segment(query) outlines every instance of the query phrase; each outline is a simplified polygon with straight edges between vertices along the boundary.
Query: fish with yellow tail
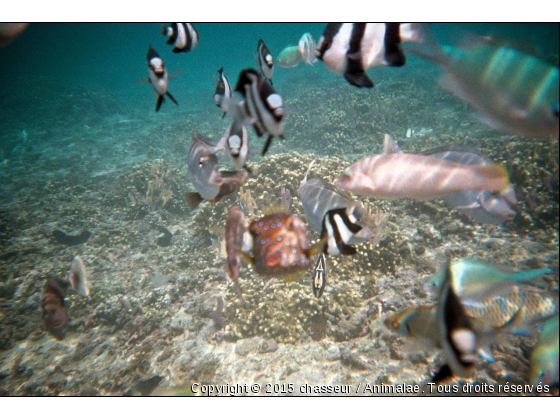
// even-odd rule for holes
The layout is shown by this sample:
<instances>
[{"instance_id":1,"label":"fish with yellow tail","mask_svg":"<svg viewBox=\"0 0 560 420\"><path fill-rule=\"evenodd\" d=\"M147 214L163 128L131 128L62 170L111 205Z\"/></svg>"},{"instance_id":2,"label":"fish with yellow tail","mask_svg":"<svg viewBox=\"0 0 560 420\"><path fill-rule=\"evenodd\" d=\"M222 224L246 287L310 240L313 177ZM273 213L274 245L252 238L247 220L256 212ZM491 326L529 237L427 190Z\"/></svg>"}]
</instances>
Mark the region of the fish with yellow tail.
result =
<instances>
[{"instance_id":1,"label":"fish with yellow tail","mask_svg":"<svg viewBox=\"0 0 560 420\"><path fill-rule=\"evenodd\" d=\"M311 267L315 262L317 254L321 252L324 245L323 239L313 246L310 245L305 225L299 216L282 211L266 215L249 223L247 229L252 239L252 256L242 250L238 250L241 256L251 263L258 274L265 276L278 276L285 277L290 280L296 277L298 273Z\"/></svg>"},{"instance_id":2,"label":"fish with yellow tail","mask_svg":"<svg viewBox=\"0 0 560 420\"><path fill-rule=\"evenodd\" d=\"M386 199L430 199L467 190L496 191L506 194L511 190L507 169L502 165L465 165L458 163L421 155L400 153L386 153L367 157L356 162L346 169L338 180L338 187L362 196Z\"/></svg>"},{"instance_id":3,"label":"fish with yellow tail","mask_svg":"<svg viewBox=\"0 0 560 420\"><path fill-rule=\"evenodd\" d=\"M417 25L420 38L425 42L407 46L407 50L440 66L444 71L439 83L446 89L471 105L477 110L483 122L492 127L515 134L536 137L559 137L559 68L535 56L494 42L486 38L472 35L463 49L440 44L430 32L428 25Z\"/></svg>"},{"instance_id":4,"label":"fish with yellow tail","mask_svg":"<svg viewBox=\"0 0 560 420\"><path fill-rule=\"evenodd\" d=\"M531 364L529 376L530 383L535 384L541 382L547 385L558 385L559 381L559 317L558 315L546 322L543 326L531 355Z\"/></svg>"}]
</instances>

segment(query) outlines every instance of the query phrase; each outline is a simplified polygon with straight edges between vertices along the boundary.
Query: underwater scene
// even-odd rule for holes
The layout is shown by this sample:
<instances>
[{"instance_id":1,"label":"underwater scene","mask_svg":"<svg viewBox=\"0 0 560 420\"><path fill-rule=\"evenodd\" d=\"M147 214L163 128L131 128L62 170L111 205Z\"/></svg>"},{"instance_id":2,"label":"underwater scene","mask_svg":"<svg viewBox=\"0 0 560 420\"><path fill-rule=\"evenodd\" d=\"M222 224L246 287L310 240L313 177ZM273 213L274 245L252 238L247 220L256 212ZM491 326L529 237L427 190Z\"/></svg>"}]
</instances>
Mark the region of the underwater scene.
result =
<instances>
[{"instance_id":1,"label":"underwater scene","mask_svg":"<svg viewBox=\"0 0 560 420\"><path fill-rule=\"evenodd\" d=\"M491 395L514 396L559 395L559 238L559 24L275 23L196 23L134 24L0 24L0 396L299 395Z\"/></svg>"}]
</instances>

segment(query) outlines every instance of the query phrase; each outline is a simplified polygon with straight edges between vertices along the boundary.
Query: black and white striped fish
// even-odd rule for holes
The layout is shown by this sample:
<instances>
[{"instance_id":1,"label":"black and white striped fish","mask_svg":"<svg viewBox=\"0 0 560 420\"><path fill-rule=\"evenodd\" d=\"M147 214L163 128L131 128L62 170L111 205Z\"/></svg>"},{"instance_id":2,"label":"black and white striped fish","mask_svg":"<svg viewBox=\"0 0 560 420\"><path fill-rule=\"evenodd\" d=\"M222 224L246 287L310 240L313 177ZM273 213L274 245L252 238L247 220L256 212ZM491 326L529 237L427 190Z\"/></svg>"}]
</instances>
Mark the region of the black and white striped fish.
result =
<instances>
[{"instance_id":1,"label":"black and white striped fish","mask_svg":"<svg viewBox=\"0 0 560 420\"><path fill-rule=\"evenodd\" d=\"M231 87L229 82L223 71L223 67L218 70L219 74L219 79L217 79L217 84L215 92L213 98L215 103L223 112L222 118L227 114L229 100L232 95Z\"/></svg>"},{"instance_id":2,"label":"black and white striped fish","mask_svg":"<svg viewBox=\"0 0 560 420\"><path fill-rule=\"evenodd\" d=\"M232 164L235 169L239 169L244 168L249 171L245 164L249 153L248 144L248 135L247 128L234 119L234 120L227 129L224 135L218 144L218 146L224 148L231 161Z\"/></svg>"},{"instance_id":3,"label":"black and white striped fish","mask_svg":"<svg viewBox=\"0 0 560 420\"><path fill-rule=\"evenodd\" d=\"M157 94L156 112L158 111L164 99L165 94L176 104L178 104L174 97L168 92L169 75L166 69L163 61L157 52L150 46L147 55L147 61L149 73L149 80Z\"/></svg>"},{"instance_id":4,"label":"black and white striped fish","mask_svg":"<svg viewBox=\"0 0 560 420\"><path fill-rule=\"evenodd\" d=\"M326 258L324 253L321 253L318 258L315 267L314 272L314 276L312 286L313 292L316 298L320 298L322 296L324 289L326 285L326 279L327 271Z\"/></svg>"},{"instance_id":5,"label":"black and white striped fish","mask_svg":"<svg viewBox=\"0 0 560 420\"><path fill-rule=\"evenodd\" d=\"M364 71L368 68L376 66L401 66L405 64L406 57L401 47L401 42L412 41L420 41L419 29L416 24L382 23L328 23L319 41L317 49L317 57L322 60L330 70L343 75L349 83L355 86L372 88L374 84Z\"/></svg>"},{"instance_id":6,"label":"black and white striped fish","mask_svg":"<svg viewBox=\"0 0 560 420\"><path fill-rule=\"evenodd\" d=\"M285 111L282 98L263 77L260 77L254 69L250 68L241 71L235 90L244 96L245 101L241 103L234 103L230 101L228 107L230 111L233 103L236 113L233 119L241 120L243 125L250 124L254 127L256 134L260 137L266 132L269 134L261 153L264 157L266 153L273 137L276 136L283 139L284 119Z\"/></svg>"},{"instance_id":7,"label":"black and white striped fish","mask_svg":"<svg viewBox=\"0 0 560 420\"><path fill-rule=\"evenodd\" d=\"M268 48L262 39L259 39L258 43L257 52L257 60L262 77L263 77L269 81L272 86L272 82L271 78L273 73L274 67L274 61L273 57Z\"/></svg>"},{"instance_id":8,"label":"black and white striped fish","mask_svg":"<svg viewBox=\"0 0 560 420\"><path fill-rule=\"evenodd\" d=\"M330 255L352 255L356 253L356 249L350 245L369 240L376 245L384 236L388 219L386 214L377 221L372 218L360 204L347 193L319 178L307 179L307 173L300 186L299 193L301 202L307 217L308 222L312 229L321 234L321 238L328 237L324 252ZM310 169L314 162L309 165Z\"/></svg>"},{"instance_id":9,"label":"black and white striped fish","mask_svg":"<svg viewBox=\"0 0 560 420\"><path fill-rule=\"evenodd\" d=\"M170 28L165 25L162 25L162 34L169 37L166 43L169 45L174 45L173 52L175 53L184 52L188 52L195 48L198 42L198 33L192 23L172 23Z\"/></svg>"}]
</instances>

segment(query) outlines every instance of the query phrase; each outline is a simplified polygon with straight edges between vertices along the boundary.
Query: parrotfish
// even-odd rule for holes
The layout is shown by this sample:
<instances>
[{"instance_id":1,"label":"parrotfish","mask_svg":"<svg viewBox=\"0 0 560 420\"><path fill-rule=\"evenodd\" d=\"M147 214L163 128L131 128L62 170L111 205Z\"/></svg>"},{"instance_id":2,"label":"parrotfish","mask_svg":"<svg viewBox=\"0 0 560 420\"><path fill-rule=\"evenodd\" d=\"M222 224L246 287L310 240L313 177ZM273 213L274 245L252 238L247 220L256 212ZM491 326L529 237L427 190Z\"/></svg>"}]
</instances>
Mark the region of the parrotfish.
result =
<instances>
[{"instance_id":1,"label":"parrotfish","mask_svg":"<svg viewBox=\"0 0 560 420\"><path fill-rule=\"evenodd\" d=\"M468 103L476 109L485 123L492 127L515 134L536 137L559 137L559 66L554 66L532 55L480 38L471 37L469 45L464 48L456 48L449 46L440 46L430 32L427 25L420 25L421 38L426 42L421 47L411 46L410 51L437 64L446 71L439 80L443 87Z\"/></svg>"},{"instance_id":2,"label":"parrotfish","mask_svg":"<svg viewBox=\"0 0 560 420\"><path fill-rule=\"evenodd\" d=\"M400 44L406 41L421 41L415 24L383 23L328 23L317 45L317 57L332 71L343 75L349 83L355 86L371 88L374 84L364 71L368 68L376 66L401 66L405 64L406 58Z\"/></svg>"},{"instance_id":3,"label":"parrotfish","mask_svg":"<svg viewBox=\"0 0 560 420\"><path fill-rule=\"evenodd\" d=\"M352 255L357 251L350 245L369 240L375 245L385 237L388 215L383 215L375 220L367 213L363 207L346 192L319 178L307 179L308 174L314 162L312 161L299 189L300 199L310 225L312 229L321 234L321 238L328 238L324 252L333 255L343 254Z\"/></svg>"},{"instance_id":4,"label":"parrotfish","mask_svg":"<svg viewBox=\"0 0 560 420\"><path fill-rule=\"evenodd\" d=\"M508 272L501 269L495 265L467 258L463 258L451 263L449 269L451 273L451 281L455 292L460 298L463 303L474 301L499 293L514 286L522 284L532 284L536 278L553 271L547 268L516 273ZM428 289L438 289L443 282L447 273L439 270L435 275L428 279L425 284Z\"/></svg>"},{"instance_id":5,"label":"parrotfish","mask_svg":"<svg viewBox=\"0 0 560 420\"><path fill-rule=\"evenodd\" d=\"M503 165L465 165L422 155L398 153L385 153L364 158L356 162L346 169L338 181L338 185L344 189L363 196L390 199L408 198L415 199L428 199L469 190L478 190L497 191L508 197L512 190L507 171Z\"/></svg>"},{"instance_id":6,"label":"parrotfish","mask_svg":"<svg viewBox=\"0 0 560 420\"><path fill-rule=\"evenodd\" d=\"M306 64L312 65L317 61L316 54L316 50L317 46L315 41L310 33L305 33L301 38L298 44L298 50L300 53L303 60Z\"/></svg>"},{"instance_id":7,"label":"parrotfish","mask_svg":"<svg viewBox=\"0 0 560 420\"><path fill-rule=\"evenodd\" d=\"M280 213L273 213L253 221L249 225L248 230L253 240L252 256L240 250L241 255L254 265L255 270L258 274L266 276L284 276L289 279L299 272L308 269L315 263L316 257L323 247L323 242L319 241L315 246L310 246L305 225L299 216L284 212Z\"/></svg>"},{"instance_id":8,"label":"parrotfish","mask_svg":"<svg viewBox=\"0 0 560 420\"><path fill-rule=\"evenodd\" d=\"M288 46L281 51L277 57L276 64L281 67L285 68L289 68L296 67L302 60L302 56L299 50L299 46Z\"/></svg>"},{"instance_id":9,"label":"parrotfish","mask_svg":"<svg viewBox=\"0 0 560 420\"><path fill-rule=\"evenodd\" d=\"M219 171L218 160L216 155L217 147L211 144L209 139L205 138L195 131L193 137L189 151L188 160L188 166L190 175L197 192L186 193L185 197L190 208L194 209L201 201L205 200L214 202L218 201L224 196L235 192L247 177L247 170L231 171Z\"/></svg>"},{"instance_id":10,"label":"parrotfish","mask_svg":"<svg viewBox=\"0 0 560 420\"><path fill-rule=\"evenodd\" d=\"M540 382L551 385L559 383L559 317L558 315L546 322L543 326L531 355L531 364L529 376L530 383L537 384Z\"/></svg>"}]
</instances>

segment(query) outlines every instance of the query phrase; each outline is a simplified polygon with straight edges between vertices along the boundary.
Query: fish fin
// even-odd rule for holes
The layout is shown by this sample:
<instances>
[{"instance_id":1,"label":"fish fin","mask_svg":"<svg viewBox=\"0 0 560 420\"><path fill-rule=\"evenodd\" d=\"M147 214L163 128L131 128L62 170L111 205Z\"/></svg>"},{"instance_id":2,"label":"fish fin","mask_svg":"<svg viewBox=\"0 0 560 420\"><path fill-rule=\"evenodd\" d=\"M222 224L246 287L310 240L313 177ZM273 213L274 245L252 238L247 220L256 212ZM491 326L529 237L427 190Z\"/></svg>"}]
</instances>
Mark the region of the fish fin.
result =
<instances>
[{"instance_id":1,"label":"fish fin","mask_svg":"<svg viewBox=\"0 0 560 420\"><path fill-rule=\"evenodd\" d=\"M354 73L344 73L344 76L349 83L357 87L361 88L363 87L370 88L374 87L374 83L372 81L365 72L358 72Z\"/></svg>"},{"instance_id":2,"label":"fish fin","mask_svg":"<svg viewBox=\"0 0 560 420\"><path fill-rule=\"evenodd\" d=\"M181 68L178 69L173 72L169 74L169 77L170 79L181 73L182 73L183 69Z\"/></svg>"},{"instance_id":3,"label":"fish fin","mask_svg":"<svg viewBox=\"0 0 560 420\"><path fill-rule=\"evenodd\" d=\"M302 183L303 184L307 182L307 178L310 171L315 162L315 158L314 160L312 160L308 166L308 168L303 180Z\"/></svg>"},{"instance_id":4,"label":"fish fin","mask_svg":"<svg viewBox=\"0 0 560 420\"><path fill-rule=\"evenodd\" d=\"M161 24L161 35L167 36L168 32L168 28L165 24Z\"/></svg>"},{"instance_id":5,"label":"fish fin","mask_svg":"<svg viewBox=\"0 0 560 420\"><path fill-rule=\"evenodd\" d=\"M453 208L457 209L475 209L483 207L479 201L477 201L473 203L468 205L462 206L457 206Z\"/></svg>"},{"instance_id":6,"label":"fish fin","mask_svg":"<svg viewBox=\"0 0 560 420\"><path fill-rule=\"evenodd\" d=\"M245 164L241 167L245 170L250 174L252 173L252 170L246 165L248 164Z\"/></svg>"},{"instance_id":7,"label":"fish fin","mask_svg":"<svg viewBox=\"0 0 560 420\"><path fill-rule=\"evenodd\" d=\"M248 263L254 265L254 261L253 257L252 257L244 251L239 246L234 244L234 245L233 249Z\"/></svg>"},{"instance_id":8,"label":"fish fin","mask_svg":"<svg viewBox=\"0 0 560 420\"><path fill-rule=\"evenodd\" d=\"M392 136L388 134L385 134L383 144L383 154L403 153Z\"/></svg>"},{"instance_id":9,"label":"fish fin","mask_svg":"<svg viewBox=\"0 0 560 420\"><path fill-rule=\"evenodd\" d=\"M148 78L143 78L139 79L131 82L134 83L143 83L150 82L150 79Z\"/></svg>"},{"instance_id":10,"label":"fish fin","mask_svg":"<svg viewBox=\"0 0 560 420\"><path fill-rule=\"evenodd\" d=\"M489 362L495 362L496 360L493 355L492 351L489 345L485 345L487 346L479 347L477 350L478 355L484 359Z\"/></svg>"},{"instance_id":11,"label":"fish fin","mask_svg":"<svg viewBox=\"0 0 560 420\"><path fill-rule=\"evenodd\" d=\"M157 101L156 103L156 107L155 111L158 112L159 108L160 110L161 104L162 104L164 100L164 96L162 95L158 95Z\"/></svg>"},{"instance_id":12,"label":"fish fin","mask_svg":"<svg viewBox=\"0 0 560 420\"><path fill-rule=\"evenodd\" d=\"M328 243L328 237L326 236L320 239L317 243L307 250L306 251L307 256L309 257L313 255L317 255L324 252Z\"/></svg>"},{"instance_id":13,"label":"fish fin","mask_svg":"<svg viewBox=\"0 0 560 420\"><path fill-rule=\"evenodd\" d=\"M262 150L261 154L263 157L266 153L271 143L273 136L272 134L268 134L270 135L268 136L264 146Z\"/></svg>"},{"instance_id":14,"label":"fish fin","mask_svg":"<svg viewBox=\"0 0 560 420\"><path fill-rule=\"evenodd\" d=\"M227 113L227 111L224 111L222 117L221 118L223 119Z\"/></svg>"},{"instance_id":15,"label":"fish fin","mask_svg":"<svg viewBox=\"0 0 560 420\"><path fill-rule=\"evenodd\" d=\"M168 92L166 92L166 94L177 106L178 104L178 103L172 95Z\"/></svg>"},{"instance_id":16,"label":"fish fin","mask_svg":"<svg viewBox=\"0 0 560 420\"><path fill-rule=\"evenodd\" d=\"M204 199L203 198L199 193L195 192L187 192L186 194L185 192L185 197L188 207L189 205L190 210L194 210Z\"/></svg>"},{"instance_id":17,"label":"fish fin","mask_svg":"<svg viewBox=\"0 0 560 420\"><path fill-rule=\"evenodd\" d=\"M81 295L85 297L89 297L89 283L83 261L80 256L76 256L73 260L71 264L70 271L68 274L68 279L71 285L72 289Z\"/></svg>"}]
</instances>

